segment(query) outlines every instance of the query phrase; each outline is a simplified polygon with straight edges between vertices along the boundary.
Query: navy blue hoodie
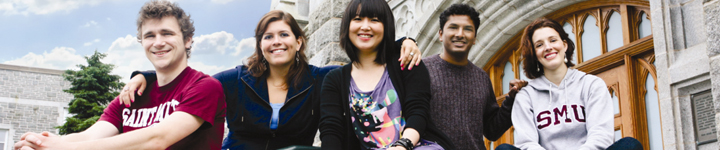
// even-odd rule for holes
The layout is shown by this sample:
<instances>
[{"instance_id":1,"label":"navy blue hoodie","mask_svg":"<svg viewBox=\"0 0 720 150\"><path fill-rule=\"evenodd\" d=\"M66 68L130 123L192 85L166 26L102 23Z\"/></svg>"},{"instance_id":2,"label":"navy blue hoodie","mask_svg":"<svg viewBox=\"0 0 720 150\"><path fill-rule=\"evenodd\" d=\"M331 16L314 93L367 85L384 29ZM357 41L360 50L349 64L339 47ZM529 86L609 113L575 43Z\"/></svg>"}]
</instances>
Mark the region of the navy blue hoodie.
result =
<instances>
[{"instance_id":1,"label":"navy blue hoodie","mask_svg":"<svg viewBox=\"0 0 720 150\"><path fill-rule=\"evenodd\" d=\"M320 99L321 85L326 74L331 70L340 67L338 66L316 67L309 64L309 73L305 75L299 84L301 88L296 88L289 86L285 104L280 109L277 129L273 130L270 129L270 121L272 114L272 108L269 103L269 99L266 80L265 77L253 77L246 66L240 65L236 67L213 75L213 77L221 82L225 94L227 106L226 118L228 125L229 133L223 142L222 149L277 149L295 145L300 145L311 146L317 132L320 116ZM154 82L156 78L155 72L133 72L133 76L140 73L145 76L148 83Z\"/></svg>"}]
</instances>

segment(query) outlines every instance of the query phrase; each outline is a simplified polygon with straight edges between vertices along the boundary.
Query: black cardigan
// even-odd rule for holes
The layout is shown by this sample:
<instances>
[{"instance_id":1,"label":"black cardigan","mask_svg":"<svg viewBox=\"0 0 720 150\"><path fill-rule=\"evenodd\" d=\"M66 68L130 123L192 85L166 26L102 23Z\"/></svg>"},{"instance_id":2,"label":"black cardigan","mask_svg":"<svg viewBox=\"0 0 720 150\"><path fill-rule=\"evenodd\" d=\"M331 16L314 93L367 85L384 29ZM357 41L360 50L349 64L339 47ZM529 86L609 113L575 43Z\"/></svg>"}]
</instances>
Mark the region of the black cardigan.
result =
<instances>
[{"instance_id":1,"label":"black cardigan","mask_svg":"<svg viewBox=\"0 0 720 150\"><path fill-rule=\"evenodd\" d=\"M392 83L398 93L402 108L402 115L406 122L405 128L413 128L419 132L422 139L435 142L447 149L456 149L448 139L432 122L428 113L430 109L429 102L431 95L429 74L425 65L421 62L419 66L414 66L412 70L401 71L399 62L393 61L399 59L399 53L389 52L392 56L387 57L393 59L387 59L386 68ZM334 69L327 74L322 86L321 107L321 117L319 128L321 133L322 149L360 149L360 142L354 132L349 113L349 91L351 76L352 62L340 68Z\"/></svg>"}]
</instances>

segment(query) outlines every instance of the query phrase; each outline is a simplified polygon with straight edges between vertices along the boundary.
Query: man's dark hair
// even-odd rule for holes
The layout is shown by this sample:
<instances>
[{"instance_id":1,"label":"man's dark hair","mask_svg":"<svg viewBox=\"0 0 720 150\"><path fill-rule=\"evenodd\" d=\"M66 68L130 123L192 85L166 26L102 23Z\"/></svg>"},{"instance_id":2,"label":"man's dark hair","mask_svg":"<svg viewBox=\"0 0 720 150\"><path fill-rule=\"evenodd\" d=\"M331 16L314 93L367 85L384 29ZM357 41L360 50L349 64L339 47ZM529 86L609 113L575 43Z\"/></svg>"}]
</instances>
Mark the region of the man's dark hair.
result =
<instances>
[{"instance_id":1,"label":"man's dark hair","mask_svg":"<svg viewBox=\"0 0 720 150\"><path fill-rule=\"evenodd\" d=\"M456 15L467 15L473 22L476 32L478 29L480 24L479 13L472 7L466 4L453 4L448 8L440 14L440 30L442 31L446 22L447 22L449 16Z\"/></svg>"}]
</instances>

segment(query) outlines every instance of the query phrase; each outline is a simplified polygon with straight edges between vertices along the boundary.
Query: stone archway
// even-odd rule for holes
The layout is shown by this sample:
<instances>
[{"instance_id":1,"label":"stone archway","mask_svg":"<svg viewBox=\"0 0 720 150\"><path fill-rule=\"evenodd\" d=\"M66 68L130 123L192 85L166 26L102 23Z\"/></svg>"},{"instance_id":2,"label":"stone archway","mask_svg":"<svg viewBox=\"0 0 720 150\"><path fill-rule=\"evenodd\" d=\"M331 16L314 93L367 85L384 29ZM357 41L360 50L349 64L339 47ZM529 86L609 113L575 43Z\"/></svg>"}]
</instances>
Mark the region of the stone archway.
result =
<instances>
[{"instance_id":1,"label":"stone archway","mask_svg":"<svg viewBox=\"0 0 720 150\"><path fill-rule=\"evenodd\" d=\"M443 1L430 1L435 3L432 9L423 8L420 10L427 11L432 10L432 13L426 12L420 16L414 16L416 19L412 28L400 27L397 33L400 36L406 35L417 39L420 49L424 51L424 56L439 54L442 50L442 46L438 40L439 22L439 15L446 8L455 3L465 3L474 6L480 13L480 18L481 22L476 39L476 43L470 51L469 59L478 66L484 66L488 61L500 48L506 42L533 20L539 17L546 15L559 9L586 0L558 0L528 1L514 0L509 2L490 0L447 0ZM396 8L404 9L403 5L411 5L412 3L400 3L395 7L391 6L396 14L396 18L410 18L404 17L402 12L395 9ZM405 2L415 2L412 0L402 1ZM390 5L394 1L399 0L390 0Z\"/></svg>"},{"instance_id":2,"label":"stone archway","mask_svg":"<svg viewBox=\"0 0 720 150\"><path fill-rule=\"evenodd\" d=\"M586 0L512 0L508 2L492 0L387 0L396 18L396 38L406 36L416 38L420 48L423 52L423 56L438 54L443 50L438 40L439 22L439 15L449 6L456 3L470 4L479 10L481 22L476 39L476 43L471 50L469 59L478 66L484 66L500 47L533 20L561 8ZM332 62L342 62L349 61L342 50L338 45L338 41L340 20L348 1L344 0L320 0L309 2L310 10L308 18L309 22L305 29L308 40L307 56L311 57L310 62L316 65L325 65Z\"/></svg>"}]
</instances>

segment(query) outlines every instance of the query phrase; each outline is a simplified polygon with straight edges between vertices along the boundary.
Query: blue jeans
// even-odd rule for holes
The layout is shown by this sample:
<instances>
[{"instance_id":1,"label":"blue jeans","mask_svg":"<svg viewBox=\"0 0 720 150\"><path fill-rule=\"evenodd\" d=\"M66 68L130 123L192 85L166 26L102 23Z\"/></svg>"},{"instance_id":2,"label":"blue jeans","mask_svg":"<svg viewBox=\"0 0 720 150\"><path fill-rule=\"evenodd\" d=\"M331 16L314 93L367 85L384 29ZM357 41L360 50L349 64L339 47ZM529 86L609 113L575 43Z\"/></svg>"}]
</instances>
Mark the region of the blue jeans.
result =
<instances>
[{"instance_id":1,"label":"blue jeans","mask_svg":"<svg viewBox=\"0 0 720 150\"><path fill-rule=\"evenodd\" d=\"M608 147L607 150L643 150L643 146L642 145L637 139L630 137L626 137L617 141ZM497 150L520 150L520 149L512 145L506 144L502 144L495 148Z\"/></svg>"}]
</instances>

